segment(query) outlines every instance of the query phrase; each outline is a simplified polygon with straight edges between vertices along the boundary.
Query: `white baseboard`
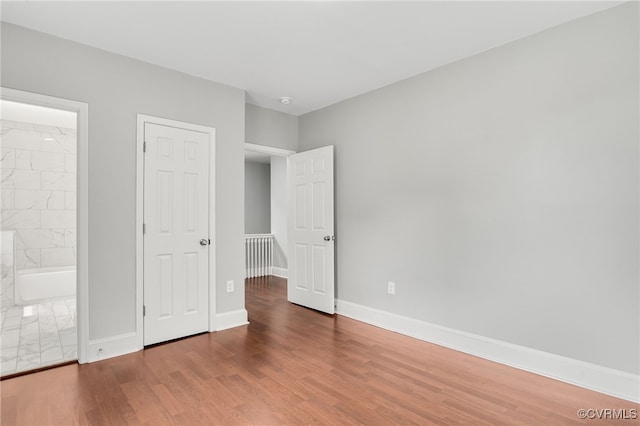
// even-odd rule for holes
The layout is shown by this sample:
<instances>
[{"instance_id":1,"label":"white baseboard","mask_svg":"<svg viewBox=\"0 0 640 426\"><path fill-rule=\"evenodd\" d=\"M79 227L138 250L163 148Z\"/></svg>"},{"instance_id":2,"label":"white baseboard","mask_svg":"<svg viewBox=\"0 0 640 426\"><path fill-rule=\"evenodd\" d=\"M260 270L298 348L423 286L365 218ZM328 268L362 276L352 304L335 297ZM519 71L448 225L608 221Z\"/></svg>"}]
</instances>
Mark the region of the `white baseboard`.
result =
<instances>
[{"instance_id":1,"label":"white baseboard","mask_svg":"<svg viewBox=\"0 0 640 426\"><path fill-rule=\"evenodd\" d=\"M272 267L272 275L283 278L288 278L288 269L286 268Z\"/></svg>"},{"instance_id":2,"label":"white baseboard","mask_svg":"<svg viewBox=\"0 0 640 426\"><path fill-rule=\"evenodd\" d=\"M219 314L216 315L216 331L219 331L240 326L248 324L248 314L245 308L237 310Z\"/></svg>"},{"instance_id":3,"label":"white baseboard","mask_svg":"<svg viewBox=\"0 0 640 426\"><path fill-rule=\"evenodd\" d=\"M87 362L93 362L115 357L139 351L143 349L139 336L134 332L132 332L101 339L90 340L88 347Z\"/></svg>"},{"instance_id":4,"label":"white baseboard","mask_svg":"<svg viewBox=\"0 0 640 426\"><path fill-rule=\"evenodd\" d=\"M341 300L336 300L338 314L409 336L513 367L572 384L629 401L640 402L640 376L593 364L493 339L437 325Z\"/></svg>"},{"instance_id":5,"label":"white baseboard","mask_svg":"<svg viewBox=\"0 0 640 426\"><path fill-rule=\"evenodd\" d=\"M132 332L106 338L93 340L89 341L87 358L85 362L94 362L143 350L143 345L141 340L137 333ZM228 312L216 315L216 331L219 331L248 324L248 314L245 308L244 309Z\"/></svg>"}]
</instances>

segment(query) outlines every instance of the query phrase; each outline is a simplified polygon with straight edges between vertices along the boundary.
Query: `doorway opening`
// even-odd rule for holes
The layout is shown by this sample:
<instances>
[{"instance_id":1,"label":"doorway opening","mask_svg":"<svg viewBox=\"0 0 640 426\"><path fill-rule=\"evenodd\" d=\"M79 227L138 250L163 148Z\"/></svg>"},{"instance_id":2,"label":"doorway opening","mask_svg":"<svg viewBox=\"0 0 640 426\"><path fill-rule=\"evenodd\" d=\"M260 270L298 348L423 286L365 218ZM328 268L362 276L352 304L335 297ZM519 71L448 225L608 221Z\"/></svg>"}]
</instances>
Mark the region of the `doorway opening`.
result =
<instances>
[{"instance_id":1,"label":"doorway opening","mask_svg":"<svg viewBox=\"0 0 640 426\"><path fill-rule=\"evenodd\" d=\"M78 314L86 312L86 305L79 309L81 297L85 294L86 279L79 281L80 273L85 271L86 253L80 256L79 247L85 250L84 239L87 233L78 231L79 198L83 201L81 214L85 213L84 185L78 180L79 135L86 144L86 105L24 92L2 89L2 118L0 124L2 133L1 244L2 291L0 295L0 309L2 344L2 361L0 374L4 377L78 360L84 348L80 343Z\"/></svg>"},{"instance_id":2,"label":"doorway opening","mask_svg":"<svg viewBox=\"0 0 640 426\"><path fill-rule=\"evenodd\" d=\"M274 274L274 253L276 244L284 247L281 253L285 254L288 301L329 314L335 314L335 279L334 188L333 145L298 153L287 153L286 158L281 158L284 171L281 184L274 182L274 150L278 153L282 150L245 143L245 158L258 157L262 154L269 155L270 196L257 198L270 198L269 209L272 227L269 234L245 235L246 284L262 284L260 278L267 278ZM251 186L263 184L259 173L254 173L251 161L245 161L245 196L250 198L255 191ZM245 204L253 209L245 211L246 229L260 222L252 217L257 209L249 198ZM282 211L273 208L278 205L274 191L282 191ZM280 220L282 232L276 236L272 225ZM252 176L258 174L257 180Z\"/></svg>"},{"instance_id":3,"label":"doorway opening","mask_svg":"<svg viewBox=\"0 0 640 426\"><path fill-rule=\"evenodd\" d=\"M293 151L246 143L245 148L245 279L256 279L273 275L287 279L287 210L288 206L287 183L287 158Z\"/></svg>"}]
</instances>

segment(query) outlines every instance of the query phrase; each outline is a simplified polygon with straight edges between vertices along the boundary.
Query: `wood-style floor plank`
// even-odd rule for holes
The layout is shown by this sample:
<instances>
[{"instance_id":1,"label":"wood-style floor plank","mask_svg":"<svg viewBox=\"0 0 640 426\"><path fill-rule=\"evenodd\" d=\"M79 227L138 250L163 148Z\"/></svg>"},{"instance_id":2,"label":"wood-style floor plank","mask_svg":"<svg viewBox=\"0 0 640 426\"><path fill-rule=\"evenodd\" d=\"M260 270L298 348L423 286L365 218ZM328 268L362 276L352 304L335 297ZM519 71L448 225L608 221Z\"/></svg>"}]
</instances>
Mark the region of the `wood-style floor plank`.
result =
<instances>
[{"instance_id":1,"label":"wood-style floor plank","mask_svg":"<svg viewBox=\"0 0 640 426\"><path fill-rule=\"evenodd\" d=\"M250 325L220 332L204 334L149 348L141 352L86 365L70 365L0 381L1 402L0 421L2 425L81 425L248 424L271 425L285 424L450 425L521 425L640 424L640 419L581 420L576 413L579 408L640 410L638 405L380 329L340 316L329 316L286 302L286 281L273 277L246 280L246 300Z\"/></svg>"}]
</instances>

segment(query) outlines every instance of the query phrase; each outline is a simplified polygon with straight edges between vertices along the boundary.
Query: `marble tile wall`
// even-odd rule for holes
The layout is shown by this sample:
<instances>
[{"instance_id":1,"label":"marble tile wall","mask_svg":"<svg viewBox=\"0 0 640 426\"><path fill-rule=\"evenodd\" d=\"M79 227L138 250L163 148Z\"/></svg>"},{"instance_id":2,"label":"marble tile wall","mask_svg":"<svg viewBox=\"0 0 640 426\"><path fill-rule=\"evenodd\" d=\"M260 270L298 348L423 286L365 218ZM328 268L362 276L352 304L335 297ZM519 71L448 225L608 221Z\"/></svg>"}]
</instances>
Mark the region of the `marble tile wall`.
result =
<instances>
[{"instance_id":1,"label":"marble tile wall","mask_svg":"<svg viewBox=\"0 0 640 426\"><path fill-rule=\"evenodd\" d=\"M14 297L15 280L14 277L14 239L15 231L6 231L2 230L0 233L0 269L1 273L0 292L0 308L4 309L9 306L13 305Z\"/></svg>"},{"instance_id":2,"label":"marble tile wall","mask_svg":"<svg viewBox=\"0 0 640 426\"><path fill-rule=\"evenodd\" d=\"M76 250L75 230L76 226L76 130L4 120L0 120L1 142L1 166L2 190L1 221L2 230L15 230L16 251L14 260L18 270L44 267L67 266L75 264Z\"/></svg>"}]
</instances>

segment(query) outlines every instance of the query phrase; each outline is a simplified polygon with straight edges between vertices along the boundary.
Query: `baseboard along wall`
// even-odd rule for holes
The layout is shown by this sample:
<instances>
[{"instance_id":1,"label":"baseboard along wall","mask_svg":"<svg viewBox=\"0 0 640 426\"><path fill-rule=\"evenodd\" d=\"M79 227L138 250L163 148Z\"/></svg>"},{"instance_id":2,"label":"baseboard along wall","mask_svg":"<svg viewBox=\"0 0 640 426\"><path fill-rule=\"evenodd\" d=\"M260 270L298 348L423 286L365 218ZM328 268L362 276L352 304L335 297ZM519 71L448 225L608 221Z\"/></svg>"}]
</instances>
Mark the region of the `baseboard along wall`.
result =
<instances>
[{"instance_id":1,"label":"baseboard along wall","mask_svg":"<svg viewBox=\"0 0 640 426\"><path fill-rule=\"evenodd\" d=\"M341 300L336 300L337 313L344 316L382 328L499 363L575 385L626 400L640 403L640 376L569 358L453 329Z\"/></svg>"}]
</instances>

